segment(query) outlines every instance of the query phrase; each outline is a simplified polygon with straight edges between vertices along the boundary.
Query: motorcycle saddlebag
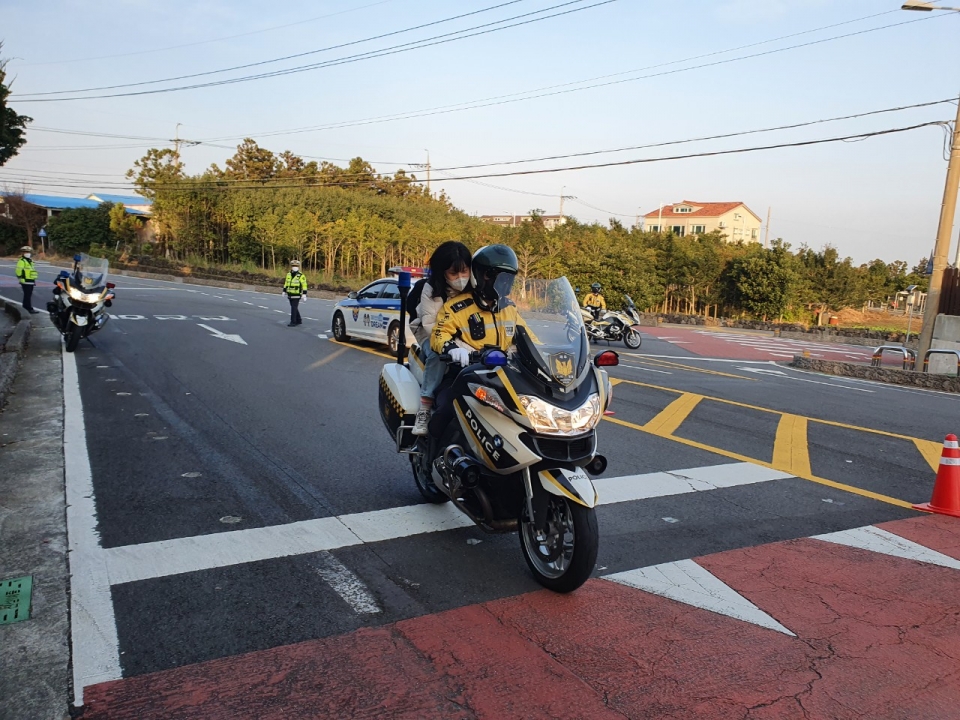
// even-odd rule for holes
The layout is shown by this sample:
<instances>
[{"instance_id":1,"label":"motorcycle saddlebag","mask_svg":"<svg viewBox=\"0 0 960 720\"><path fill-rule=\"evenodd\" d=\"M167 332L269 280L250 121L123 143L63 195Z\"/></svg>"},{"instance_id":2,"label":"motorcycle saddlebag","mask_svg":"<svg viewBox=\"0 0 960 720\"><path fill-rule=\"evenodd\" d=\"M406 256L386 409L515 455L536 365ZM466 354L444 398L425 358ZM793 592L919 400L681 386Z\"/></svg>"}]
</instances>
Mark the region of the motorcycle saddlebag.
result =
<instances>
[{"instance_id":1,"label":"motorcycle saddlebag","mask_svg":"<svg viewBox=\"0 0 960 720\"><path fill-rule=\"evenodd\" d=\"M420 406L420 386L408 367L394 363L384 365L381 373L379 387L379 402L380 416L392 438L396 439L397 432L401 425L410 426L414 424L416 414ZM403 438L403 446L408 445L410 438ZM404 435L410 435L408 430Z\"/></svg>"}]
</instances>

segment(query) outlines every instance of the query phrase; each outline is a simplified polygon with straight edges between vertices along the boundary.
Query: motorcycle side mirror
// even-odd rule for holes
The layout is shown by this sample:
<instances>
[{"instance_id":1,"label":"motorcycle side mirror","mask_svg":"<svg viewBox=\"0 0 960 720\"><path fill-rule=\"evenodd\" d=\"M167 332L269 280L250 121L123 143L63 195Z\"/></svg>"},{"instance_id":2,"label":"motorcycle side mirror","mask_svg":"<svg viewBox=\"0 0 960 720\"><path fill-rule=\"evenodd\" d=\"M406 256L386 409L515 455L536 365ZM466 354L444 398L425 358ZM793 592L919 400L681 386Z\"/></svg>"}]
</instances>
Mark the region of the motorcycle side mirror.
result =
<instances>
[{"instance_id":1,"label":"motorcycle side mirror","mask_svg":"<svg viewBox=\"0 0 960 720\"><path fill-rule=\"evenodd\" d=\"M619 355L614 351L608 350L598 354L594 359L594 365L597 367L604 367L619 366Z\"/></svg>"},{"instance_id":2,"label":"motorcycle side mirror","mask_svg":"<svg viewBox=\"0 0 960 720\"><path fill-rule=\"evenodd\" d=\"M499 367L506 366L508 361L507 356L503 351L497 349L485 351L481 357L481 362L487 367Z\"/></svg>"},{"instance_id":3,"label":"motorcycle side mirror","mask_svg":"<svg viewBox=\"0 0 960 720\"><path fill-rule=\"evenodd\" d=\"M348 299L357 299L358 295L359 294L355 291L348 293Z\"/></svg>"}]
</instances>

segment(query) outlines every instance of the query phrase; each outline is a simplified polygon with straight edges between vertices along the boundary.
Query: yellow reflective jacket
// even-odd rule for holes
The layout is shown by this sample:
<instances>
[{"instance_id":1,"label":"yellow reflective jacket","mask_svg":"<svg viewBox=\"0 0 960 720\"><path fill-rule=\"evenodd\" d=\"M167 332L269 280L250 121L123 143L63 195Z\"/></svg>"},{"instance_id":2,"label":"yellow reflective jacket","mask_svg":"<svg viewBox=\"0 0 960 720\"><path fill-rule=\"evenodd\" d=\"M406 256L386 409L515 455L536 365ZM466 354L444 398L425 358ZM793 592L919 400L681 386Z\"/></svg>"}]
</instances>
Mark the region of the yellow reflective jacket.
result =
<instances>
[{"instance_id":1,"label":"yellow reflective jacket","mask_svg":"<svg viewBox=\"0 0 960 720\"><path fill-rule=\"evenodd\" d=\"M290 297L298 297L307 292L307 282L305 277L301 272L294 273L288 273L284 283L284 290Z\"/></svg>"},{"instance_id":2,"label":"yellow reflective jacket","mask_svg":"<svg viewBox=\"0 0 960 720\"><path fill-rule=\"evenodd\" d=\"M16 276L21 284L34 284L39 275L33 265L32 260L22 257L18 261L16 267Z\"/></svg>"},{"instance_id":3,"label":"yellow reflective jacket","mask_svg":"<svg viewBox=\"0 0 960 720\"><path fill-rule=\"evenodd\" d=\"M517 324L529 329L514 305L509 304L496 313L480 308L472 297L472 293L462 293L445 303L439 314L431 339L431 348L438 353L444 353L456 346L458 340L477 350L490 346L496 346L505 351L509 348L513 341ZM536 338L530 333L532 338L536 343Z\"/></svg>"},{"instance_id":4,"label":"yellow reflective jacket","mask_svg":"<svg viewBox=\"0 0 960 720\"><path fill-rule=\"evenodd\" d=\"M604 310L607 310L604 296L601 294L595 294L591 292L587 294L584 300L584 307L590 306L593 307L598 307Z\"/></svg>"}]
</instances>

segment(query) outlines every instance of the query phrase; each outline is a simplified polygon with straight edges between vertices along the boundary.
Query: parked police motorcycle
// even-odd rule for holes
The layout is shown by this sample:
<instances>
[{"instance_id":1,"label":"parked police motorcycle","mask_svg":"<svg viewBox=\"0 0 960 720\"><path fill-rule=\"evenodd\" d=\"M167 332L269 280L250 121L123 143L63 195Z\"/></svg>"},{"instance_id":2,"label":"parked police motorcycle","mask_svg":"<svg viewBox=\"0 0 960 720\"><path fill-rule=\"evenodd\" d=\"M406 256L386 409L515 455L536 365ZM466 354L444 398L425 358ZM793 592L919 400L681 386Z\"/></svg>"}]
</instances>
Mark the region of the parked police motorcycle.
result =
<instances>
[{"instance_id":1,"label":"parked police motorcycle","mask_svg":"<svg viewBox=\"0 0 960 720\"><path fill-rule=\"evenodd\" d=\"M606 311L599 308L593 308L589 307L581 308L581 312L587 332L592 342L605 341L609 342L622 340L628 348L635 349L640 347L642 341L640 331L640 315L631 297L625 294L623 309L619 311Z\"/></svg>"},{"instance_id":2,"label":"parked police motorcycle","mask_svg":"<svg viewBox=\"0 0 960 720\"><path fill-rule=\"evenodd\" d=\"M595 507L599 498L587 473L598 475L606 469L607 461L597 450L597 427L611 399L611 384L603 367L619 364L613 351L602 352L590 363L589 344L576 297L566 277L550 281L527 281L522 292L511 295L532 332L518 325L509 354L496 347L472 354L468 368L451 367L454 420L437 435L415 437L411 432L419 405L424 362L419 346L411 347L406 365L399 350L397 363L385 365L380 376L379 404L381 417L399 453L408 454L418 490L430 503L450 503L488 533L519 532L521 550L538 583L552 590L566 593L583 585L595 567L599 538Z\"/></svg>"},{"instance_id":3,"label":"parked police motorcycle","mask_svg":"<svg viewBox=\"0 0 960 720\"><path fill-rule=\"evenodd\" d=\"M104 308L110 307L115 296L113 283L107 282L108 260L101 258L94 258L82 253L74 256L73 271L62 270L55 281L53 300L47 303L47 309L53 322L65 338L67 352L75 351L81 340L101 329L109 317Z\"/></svg>"}]
</instances>

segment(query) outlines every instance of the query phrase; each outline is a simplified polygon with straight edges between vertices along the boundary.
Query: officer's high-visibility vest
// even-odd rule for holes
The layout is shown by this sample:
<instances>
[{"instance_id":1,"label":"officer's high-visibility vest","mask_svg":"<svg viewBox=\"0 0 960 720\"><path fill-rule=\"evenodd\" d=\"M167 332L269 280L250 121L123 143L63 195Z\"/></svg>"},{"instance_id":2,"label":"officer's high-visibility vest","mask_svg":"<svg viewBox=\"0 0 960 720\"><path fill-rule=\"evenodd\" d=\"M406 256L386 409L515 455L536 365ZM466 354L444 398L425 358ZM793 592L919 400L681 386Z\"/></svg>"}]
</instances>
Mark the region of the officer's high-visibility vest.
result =
<instances>
[{"instance_id":1,"label":"officer's high-visibility vest","mask_svg":"<svg viewBox=\"0 0 960 720\"><path fill-rule=\"evenodd\" d=\"M16 275L21 284L34 284L38 277L38 274L31 260L21 256L16 266Z\"/></svg>"},{"instance_id":2,"label":"officer's high-visibility vest","mask_svg":"<svg viewBox=\"0 0 960 720\"><path fill-rule=\"evenodd\" d=\"M307 282L305 277L302 273L298 272L296 274L292 273L287 274L284 285L284 289L290 297L298 297L302 294L307 292Z\"/></svg>"}]
</instances>

